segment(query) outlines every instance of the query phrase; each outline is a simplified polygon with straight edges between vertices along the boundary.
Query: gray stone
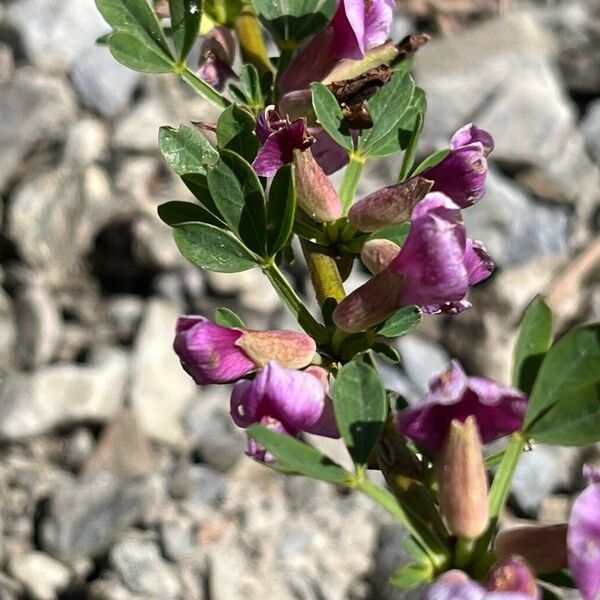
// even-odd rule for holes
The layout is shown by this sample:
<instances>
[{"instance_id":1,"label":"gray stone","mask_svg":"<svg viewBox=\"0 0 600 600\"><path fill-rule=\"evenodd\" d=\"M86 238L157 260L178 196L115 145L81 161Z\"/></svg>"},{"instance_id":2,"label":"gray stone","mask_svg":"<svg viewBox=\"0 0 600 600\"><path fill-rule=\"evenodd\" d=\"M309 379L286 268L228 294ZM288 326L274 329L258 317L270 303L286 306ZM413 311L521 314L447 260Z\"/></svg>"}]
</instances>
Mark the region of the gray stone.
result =
<instances>
[{"instance_id":1,"label":"gray stone","mask_svg":"<svg viewBox=\"0 0 600 600\"><path fill-rule=\"evenodd\" d=\"M193 509L195 507L217 506L225 491L226 481L223 474L209 467L202 465L190 465L177 470L171 477L169 483L169 492L173 498L185 500L187 506Z\"/></svg>"},{"instance_id":2,"label":"gray stone","mask_svg":"<svg viewBox=\"0 0 600 600\"><path fill-rule=\"evenodd\" d=\"M76 59L71 76L74 85L82 101L89 107L105 117L113 117L119 114L129 105L133 93L141 80L141 74L131 70L117 62L107 47L93 46Z\"/></svg>"},{"instance_id":3,"label":"gray stone","mask_svg":"<svg viewBox=\"0 0 600 600\"><path fill-rule=\"evenodd\" d=\"M537 186L552 190L552 198L574 204L580 203L587 207L594 200L600 176L586 153L582 136L576 126L576 109L562 88L553 63L552 40L529 14L516 13L489 21L468 31L432 41L418 52L415 62L417 80L427 93L428 115L424 130L423 143L431 148L447 146L452 132L472 120L495 137L495 149L491 159L514 165L530 166L544 183Z\"/></svg>"},{"instance_id":4,"label":"gray stone","mask_svg":"<svg viewBox=\"0 0 600 600\"><path fill-rule=\"evenodd\" d=\"M446 351L438 344L428 339L418 335L413 334L402 337L397 340L397 346L402 357L402 364L404 369L410 378L417 386L422 393L428 392L428 383L431 378L447 368L450 362L450 357Z\"/></svg>"},{"instance_id":5,"label":"gray stone","mask_svg":"<svg viewBox=\"0 0 600 600\"><path fill-rule=\"evenodd\" d=\"M14 362L15 347L17 340L17 332L12 305L10 299L4 290L0 286L0 368L5 369L11 366ZM2 280L2 273L0 270L0 283Z\"/></svg>"},{"instance_id":6,"label":"gray stone","mask_svg":"<svg viewBox=\"0 0 600 600\"><path fill-rule=\"evenodd\" d=\"M555 446L535 446L532 450L523 454L519 461L512 484L512 494L520 509L529 516L535 516L543 503L557 488L566 486L570 481L579 454L575 448L566 448Z\"/></svg>"},{"instance_id":7,"label":"gray stone","mask_svg":"<svg viewBox=\"0 0 600 600\"><path fill-rule=\"evenodd\" d=\"M12 48L7 44L3 42L0 42L0 82L4 82L11 78L14 73L14 57ZM2 16L0 14L0 21L2 20Z\"/></svg>"},{"instance_id":8,"label":"gray stone","mask_svg":"<svg viewBox=\"0 0 600 600\"><path fill-rule=\"evenodd\" d=\"M181 593L181 582L173 568L161 558L158 546L152 541L138 540L134 538L122 541L113 548L110 553L110 560L113 567L119 574L124 582L133 592L153 598L172 599L179 598Z\"/></svg>"},{"instance_id":9,"label":"gray stone","mask_svg":"<svg viewBox=\"0 0 600 600\"><path fill-rule=\"evenodd\" d=\"M117 475L123 479L133 479L151 474L154 469L154 452L145 434L139 426L135 417L129 409L123 409L107 427L103 432L94 453L89 458L85 466L85 473L92 473L107 470Z\"/></svg>"},{"instance_id":10,"label":"gray stone","mask_svg":"<svg viewBox=\"0 0 600 600\"><path fill-rule=\"evenodd\" d=\"M12 558L9 563L9 571L15 579L21 582L33 600L55 600L58 593L68 585L70 578L70 573L68 568L58 561L41 552L30 552Z\"/></svg>"},{"instance_id":11,"label":"gray stone","mask_svg":"<svg viewBox=\"0 0 600 600\"><path fill-rule=\"evenodd\" d=\"M3 141L0 147L0 192L4 190L7 183L14 174L24 157L35 144L43 140L63 139L68 126L74 120L76 113L76 104L73 94L63 79L47 75L28 68L17 71L15 75L7 81L0 83L0 137ZM20 2L12 6L21 6Z\"/></svg>"},{"instance_id":12,"label":"gray stone","mask_svg":"<svg viewBox=\"0 0 600 600\"><path fill-rule=\"evenodd\" d=\"M172 349L175 325L179 312L176 307L162 300L151 300L147 306L147 310L137 335L133 352L131 402L135 414L142 429L152 438L170 444L181 445L186 441L181 423L181 417L186 406L196 393L196 386L193 381L182 368L176 355Z\"/></svg>"},{"instance_id":13,"label":"gray stone","mask_svg":"<svg viewBox=\"0 0 600 600\"><path fill-rule=\"evenodd\" d=\"M110 328L114 331L119 340L126 342L130 342L134 337L145 310L145 303L143 299L136 295L123 295L125 294L112 297L108 300L106 308L106 319Z\"/></svg>"},{"instance_id":14,"label":"gray stone","mask_svg":"<svg viewBox=\"0 0 600 600\"><path fill-rule=\"evenodd\" d=\"M111 545L117 534L140 518L147 511L150 500L150 489L145 481L125 483L109 472L103 472L87 476L61 489L50 501L50 514L42 521L42 544L45 550L53 555L66 560L72 560L79 557L93 557L103 552Z\"/></svg>"},{"instance_id":15,"label":"gray stone","mask_svg":"<svg viewBox=\"0 0 600 600\"><path fill-rule=\"evenodd\" d=\"M80 166L86 166L94 162L106 159L108 155L108 131L106 125L99 120L89 117L79 121L70 128L64 152L65 159L75 165Z\"/></svg>"},{"instance_id":16,"label":"gray stone","mask_svg":"<svg viewBox=\"0 0 600 600\"><path fill-rule=\"evenodd\" d=\"M15 304L15 311L19 336L17 337L16 354L17 361L20 366L27 368L37 367L51 361L55 354L62 338L62 318L58 307L47 289L41 285L27 286L17 297Z\"/></svg>"},{"instance_id":17,"label":"gray stone","mask_svg":"<svg viewBox=\"0 0 600 600\"><path fill-rule=\"evenodd\" d=\"M197 546L193 524L190 519L178 518L180 519L167 521L161 524L160 533L161 546L165 557L172 561L176 562L181 561L193 555L196 550Z\"/></svg>"},{"instance_id":18,"label":"gray stone","mask_svg":"<svg viewBox=\"0 0 600 600\"><path fill-rule=\"evenodd\" d=\"M245 434L234 425L228 411L230 390L230 386L208 386L200 389L201 401L190 403L183 417L183 426L197 450L202 461L223 472L227 471L235 465L243 453L245 446Z\"/></svg>"},{"instance_id":19,"label":"gray stone","mask_svg":"<svg viewBox=\"0 0 600 600\"><path fill-rule=\"evenodd\" d=\"M600 164L600 99L597 99L589 104L584 117L580 125L588 147L597 164Z\"/></svg>"},{"instance_id":20,"label":"gray stone","mask_svg":"<svg viewBox=\"0 0 600 600\"><path fill-rule=\"evenodd\" d=\"M65 440L62 457L63 464L68 468L74 471L79 471L92 453L96 442L94 437L90 430L84 427L80 427L71 433Z\"/></svg>"},{"instance_id":21,"label":"gray stone","mask_svg":"<svg viewBox=\"0 0 600 600\"><path fill-rule=\"evenodd\" d=\"M128 361L125 353L116 349L101 349L92 354L90 365L58 364L44 367L31 374L12 373L7 376L0 391L0 435L6 439L17 440L47 432L57 427L84 422L105 422L115 415L123 402L127 375Z\"/></svg>"},{"instance_id":22,"label":"gray stone","mask_svg":"<svg viewBox=\"0 0 600 600\"><path fill-rule=\"evenodd\" d=\"M85 50L93 46L97 37L108 31L109 27L104 21L92 0L21 0L10 5L7 11L7 19L20 33L28 58L42 71L68 71L73 61Z\"/></svg>"},{"instance_id":23,"label":"gray stone","mask_svg":"<svg viewBox=\"0 0 600 600\"><path fill-rule=\"evenodd\" d=\"M92 245L95 234L105 223L119 215L127 213L129 207L113 199L107 172L94 164L82 171L73 169L71 164L63 164L58 167L37 171L18 185L12 196L7 216L9 237L14 241L26 263L42 270L47 281L59 284L82 269L83 257Z\"/></svg>"},{"instance_id":24,"label":"gray stone","mask_svg":"<svg viewBox=\"0 0 600 600\"><path fill-rule=\"evenodd\" d=\"M112 142L115 147L122 150L133 150L153 154L157 153L157 142L158 128L163 125L178 125L174 120L173 114L163 96L157 93L146 97L122 117L116 124Z\"/></svg>"},{"instance_id":25,"label":"gray stone","mask_svg":"<svg viewBox=\"0 0 600 600\"><path fill-rule=\"evenodd\" d=\"M497 266L516 265L529 262L545 256L560 255L566 252L569 232L569 215L565 207L537 202L509 179L501 175L494 170L490 170L487 181L487 191L485 197L477 204L464 211L463 215L469 236L474 239L482 240Z\"/></svg>"},{"instance_id":26,"label":"gray stone","mask_svg":"<svg viewBox=\"0 0 600 600\"><path fill-rule=\"evenodd\" d=\"M16 600L22 597L22 586L16 581L10 578L6 575L0 571L0 600Z\"/></svg>"}]
</instances>

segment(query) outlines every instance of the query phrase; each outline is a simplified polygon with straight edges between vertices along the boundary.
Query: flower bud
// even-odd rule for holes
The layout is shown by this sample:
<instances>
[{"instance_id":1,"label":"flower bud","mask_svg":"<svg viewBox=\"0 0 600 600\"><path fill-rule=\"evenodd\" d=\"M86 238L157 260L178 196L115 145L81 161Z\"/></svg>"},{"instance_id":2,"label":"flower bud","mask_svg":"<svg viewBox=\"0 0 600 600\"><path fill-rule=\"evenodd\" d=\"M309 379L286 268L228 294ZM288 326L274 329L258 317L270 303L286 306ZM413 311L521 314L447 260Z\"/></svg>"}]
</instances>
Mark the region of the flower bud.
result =
<instances>
[{"instance_id":1,"label":"flower bud","mask_svg":"<svg viewBox=\"0 0 600 600\"><path fill-rule=\"evenodd\" d=\"M480 535L486 528L488 521L487 479L484 464L481 443L476 420L473 416L469 416L463 424L457 420L452 421L446 438L436 462L436 473L439 487L438 498L441 511L445 518L449 529L452 534L466 538L474 538Z\"/></svg>"},{"instance_id":2,"label":"flower bud","mask_svg":"<svg viewBox=\"0 0 600 600\"><path fill-rule=\"evenodd\" d=\"M361 251L361 258L363 262L372 274L377 274L385 269L397 255L400 250L400 246L389 240L383 239L374 239L366 242Z\"/></svg>"},{"instance_id":3,"label":"flower bud","mask_svg":"<svg viewBox=\"0 0 600 600\"><path fill-rule=\"evenodd\" d=\"M423 199L430 190L434 182L430 180L417 176L400 183L385 187L370 194L353 205L348 214L348 219L354 226L362 231L369 232L375 231L410 220L412 211L416 204Z\"/></svg>"},{"instance_id":4,"label":"flower bud","mask_svg":"<svg viewBox=\"0 0 600 600\"><path fill-rule=\"evenodd\" d=\"M219 90L223 88L228 79L235 79L237 76L231 67L235 57L235 41L230 31L226 27L216 26L204 37L201 48L199 68L199 75L208 83Z\"/></svg>"},{"instance_id":5,"label":"flower bud","mask_svg":"<svg viewBox=\"0 0 600 600\"><path fill-rule=\"evenodd\" d=\"M326 222L334 220L341 216L342 210L341 201L333 185L314 158L310 148L303 151L294 150L293 163L295 167L295 177L298 205L312 218L319 222Z\"/></svg>"},{"instance_id":6,"label":"flower bud","mask_svg":"<svg viewBox=\"0 0 600 600\"><path fill-rule=\"evenodd\" d=\"M541 526L534 525L511 528L502 531L496 536L494 548L497 558L501 560L515 554L524 557L536 573L550 573L567 567L567 547L566 543L567 527L566 523L557 525Z\"/></svg>"},{"instance_id":7,"label":"flower bud","mask_svg":"<svg viewBox=\"0 0 600 600\"><path fill-rule=\"evenodd\" d=\"M518 556L513 555L492 567L488 581L487 589L491 591L508 592L519 592L534 600L539 600L541 595L534 575L525 560Z\"/></svg>"}]
</instances>

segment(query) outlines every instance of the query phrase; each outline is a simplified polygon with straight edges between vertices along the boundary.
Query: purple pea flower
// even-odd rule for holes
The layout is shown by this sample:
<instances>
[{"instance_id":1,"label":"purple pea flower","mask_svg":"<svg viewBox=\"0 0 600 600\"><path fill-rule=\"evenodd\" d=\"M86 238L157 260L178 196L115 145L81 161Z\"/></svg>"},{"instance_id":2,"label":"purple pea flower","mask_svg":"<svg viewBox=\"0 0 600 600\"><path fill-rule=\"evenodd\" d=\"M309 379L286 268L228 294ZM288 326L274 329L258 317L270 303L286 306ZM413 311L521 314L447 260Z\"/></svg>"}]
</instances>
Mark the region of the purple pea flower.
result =
<instances>
[{"instance_id":1,"label":"purple pea flower","mask_svg":"<svg viewBox=\"0 0 600 600\"><path fill-rule=\"evenodd\" d=\"M306 334L283 330L258 331L219 325L201 316L181 316L177 322L174 349L180 358L182 366L199 385L232 382L267 364L271 359L275 359L285 366L292 368L302 368L309 364L316 350L315 341Z\"/></svg>"},{"instance_id":2,"label":"purple pea flower","mask_svg":"<svg viewBox=\"0 0 600 600\"><path fill-rule=\"evenodd\" d=\"M282 75L279 83L281 92L285 93L295 90L307 89L312 81L321 81L342 59L362 59L368 49L381 45L387 40L393 17L394 0L339 0L337 10L328 26L311 39L296 55Z\"/></svg>"},{"instance_id":3,"label":"purple pea flower","mask_svg":"<svg viewBox=\"0 0 600 600\"><path fill-rule=\"evenodd\" d=\"M541 596L541 591L537 585L535 576L527 562L521 556L513 555L492 566L487 585L488 590L495 591L518 592L522 593L533 600L540 600Z\"/></svg>"},{"instance_id":4,"label":"purple pea flower","mask_svg":"<svg viewBox=\"0 0 600 600\"><path fill-rule=\"evenodd\" d=\"M270 105L257 117L256 128L256 134L263 144L259 150L252 166L258 175L266 177L272 177L282 165L291 163L293 159L293 152L297 149L304 151L310 147L314 140L307 130L305 119L300 118L290 122L289 119L280 117L274 106Z\"/></svg>"},{"instance_id":5,"label":"purple pea flower","mask_svg":"<svg viewBox=\"0 0 600 600\"><path fill-rule=\"evenodd\" d=\"M358 332L379 323L397 309L406 305L417 304L428 314L445 313L456 314L471 306L466 299L469 287L487 278L493 270L493 264L481 243L467 239L459 207L446 196L438 192L429 194L413 208L411 219L411 228L404 244L397 255L384 270L353 292L338 305L333 314L334 321L338 327L347 332Z\"/></svg>"},{"instance_id":6,"label":"purple pea flower","mask_svg":"<svg viewBox=\"0 0 600 600\"><path fill-rule=\"evenodd\" d=\"M223 89L227 80L238 78L231 66L233 63L235 55L235 41L232 34L228 28L221 26L215 26L203 39L200 53L199 76L212 86L219 90Z\"/></svg>"},{"instance_id":7,"label":"purple pea flower","mask_svg":"<svg viewBox=\"0 0 600 600\"><path fill-rule=\"evenodd\" d=\"M452 570L443 574L432 584L428 587L423 596L423 600L531 600L532 596L521 592L495 591L488 591L478 583L470 579L463 571Z\"/></svg>"},{"instance_id":8,"label":"purple pea flower","mask_svg":"<svg viewBox=\"0 0 600 600\"><path fill-rule=\"evenodd\" d=\"M230 410L233 421L240 427L245 428L254 423L259 423L280 433L296 437L301 431L329 437L339 437L332 410L322 383L316 373L293 370L284 368L275 361L271 361L261 369L252 381L244 380L235 384L232 394ZM273 456L254 440L249 440L247 454L258 460L269 462L273 460Z\"/></svg>"},{"instance_id":9,"label":"purple pea flower","mask_svg":"<svg viewBox=\"0 0 600 600\"><path fill-rule=\"evenodd\" d=\"M417 404L399 412L396 417L396 424L399 431L433 454L440 451L453 420L465 422L470 415L476 419L482 443L486 444L520 429L525 413L527 398L523 393L511 387L486 378L467 376L458 362L453 360L448 370L433 378L429 384L429 393Z\"/></svg>"},{"instance_id":10,"label":"purple pea flower","mask_svg":"<svg viewBox=\"0 0 600 600\"><path fill-rule=\"evenodd\" d=\"M465 208L474 204L484 196L486 187L487 165L486 156L495 148L492 136L487 132L470 123L461 128L452 136L450 144L450 153L436 165L425 170L419 175L434 182L432 190L442 192L448 196L461 208Z\"/></svg>"},{"instance_id":11,"label":"purple pea flower","mask_svg":"<svg viewBox=\"0 0 600 600\"><path fill-rule=\"evenodd\" d=\"M600 593L600 471L596 471L588 467L584 472L591 483L578 497L573 506L567 532L567 546L569 567L574 580L584 600L597 600Z\"/></svg>"}]
</instances>

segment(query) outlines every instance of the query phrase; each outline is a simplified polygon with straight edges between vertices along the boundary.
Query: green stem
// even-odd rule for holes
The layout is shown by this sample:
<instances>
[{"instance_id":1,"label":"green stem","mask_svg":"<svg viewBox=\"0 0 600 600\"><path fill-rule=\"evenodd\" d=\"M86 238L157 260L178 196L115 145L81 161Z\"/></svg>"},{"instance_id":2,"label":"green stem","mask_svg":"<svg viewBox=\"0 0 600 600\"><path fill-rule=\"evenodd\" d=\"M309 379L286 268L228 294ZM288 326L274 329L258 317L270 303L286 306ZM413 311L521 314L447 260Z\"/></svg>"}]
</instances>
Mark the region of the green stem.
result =
<instances>
[{"instance_id":1,"label":"green stem","mask_svg":"<svg viewBox=\"0 0 600 600\"><path fill-rule=\"evenodd\" d=\"M517 432L512 435L492 484L489 495L489 517L490 521L487 529L477 541L473 556L478 557L473 568L473 573L478 576L484 574L491 563L490 548L496 532L498 520L510 492L513 476L526 440L522 432Z\"/></svg>"},{"instance_id":2,"label":"green stem","mask_svg":"<svg viewBox=\"0 0 600 600\"><path fill-rule=\"evenodd\" d=\"M189 85L201 96L206 100L221 109L227 108L231 103L216 90L197 75L186 66L176 71L185 82Z\"/></svg>"},{"instance_id":3,"label":"green stem","mask_svg":"<svg viewBox=\"0 0 600 600\"><path fill-rule=\"evenodd\" d=\"M475 540L468 538L458 537L455 550L455 566L460 569L464 569L469 565L475 549Z\"/></svg>"},{"instance_id":4,"label":"green stem","mask_svg":"<svg viewBox=\"0 0 600 600\"><path fill-rule=\"evenodd\" d=\"M325 343L329 340L325 327L318 322L307 309L279 268L273 262L263 266L263 271L280 298L296 319L301 327L314 338L319 343Z\"/></svg>"},{"instance_id":5,"label":"green stem","mask_svg":"<svg viewBox=\"0 0 600 600\"><path fill-rule=\"evenodd\" d=\"M525 440L521 433L517 432L512 435L492 484L489 496L489 507L490 519L497 519L499 516L507 500L511 487L512 480L519 458L524 446Z\"/></svg>"},{"instance_id":6,"label":"green stem","mask_svg":"<svg viewBox=\"0 0 600 600\"><path fill-rule=\"evenodd\" d=\"M376 502L386 510L400 523L404 526L427 553L432 563L438 572L446 566L448 561L448 551L444 544L431 532L426 529L417 528L409 516L393 495L387 490L375 484L364 476L355 485L356 488Z\"/></svg>"},{"instance_id":7,"label":"green stem","mask_svg":"<svg viewBox=\"0 0 600 600\"><path fill-rule=\"evenodd\" d=\"M344 173L343 179L339 191L339 195L343 205L343 214L346 215L352 204L355 196L359 181L366 158L359 154L355 153L351 153L349 162Z\"/></svg>"},{"instance_id":8,"label":"green stem","mask_svg":"<svg viewBox=\"0 0 600 600\"><path fill-rule=\"evenodd\" d=\"M402 164L398 178L398 182L402 182L406 179L412 168L416 154L418 140L420 135L423 124L423 115L419 114L416 119L414 128L408 145L404 152Z\"/></svg>"}]
</instances>

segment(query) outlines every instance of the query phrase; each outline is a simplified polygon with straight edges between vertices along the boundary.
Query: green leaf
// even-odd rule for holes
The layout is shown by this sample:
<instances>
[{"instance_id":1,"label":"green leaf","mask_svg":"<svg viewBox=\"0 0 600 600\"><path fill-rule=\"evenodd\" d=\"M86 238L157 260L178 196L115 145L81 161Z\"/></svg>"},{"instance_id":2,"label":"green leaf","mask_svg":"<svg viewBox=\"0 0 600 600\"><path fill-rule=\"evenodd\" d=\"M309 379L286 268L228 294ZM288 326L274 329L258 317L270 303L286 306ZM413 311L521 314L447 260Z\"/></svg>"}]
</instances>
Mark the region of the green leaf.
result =
<instances>
[{"instance_id":1,"label":"green leaf","mask_svg":"<svg viewBox=\"0 0 600 600\"><path fill-rule=\"evenodd\" d=\"M235 105L231 105L222 112L217 123L217 141L220 149L226 149L237 153L249 162L253 161L257 153L259 146L259 141L255 133L255 120L250 113Z\"/></svg>"},{"instance_id":2,"label":"green leaf","mask_svg":"<svg viewBox=\"0 0 600 600\"><path fill-rule=\"evenodd\" d=\"M415 88L412 78L407 74L402 75L396 74L366 103L373 119L374 125L361 136L359 144L359 149L368 156L378 156L381 151L380 146L387 148L389 144L389 135L395 135L400 128L402 118L411 105L411 102Z\"/></svg>"},{"instance_id":3,"label":"green leaf","mask_svg":"<svg viewBox=\"0 0 600 600\"><path fill-rule=\"evenodd\" d=\"M96 5L105 20L115 31L127 33L141 41L146 42L146 46L157 50L161 50L167 59L173 59L172 55L158 18L146 0L96 0Z\"/></svg>"},{"instance_id":4,"label":"green leaf","mask_svg":"<svg viewBox=\"0 0 600 600\"><path fill-rule=\"evenodd\" d=\"M242 319L235 313L229 309L224 307L216 308L214 315L214 319L215 323L225 326L230 327L244 328L245 325Z\"/></svg>"},{"instance_id":5,"label":"green leaf","mask_svg":"<svg viewBox=\"0 0 600 600\"><path fill-rule=\"evenodd\" d=\"M330 21L336 9L336 0L252 0L252 4L258 16L265 26L271 33L279 45L288 47L294 45L310 36L323 27Z\"/></svg>"},{"instance_id":6,"label":"green leaf","mask_svg":"<svg viewBox=\"0 0 600 600\"><path fill-rule=\"evenodd\" d=\"M444 148L433 153L426 158L416 167L412 173L412 176L416 175L422 172L426 169L434 166L440 163L450 152L450 148Z\"/></svg>"},{"instance_id":7,"label":"green leaf","mask_svg":"<svg viewBox=\"0 0 600 600\"><path fill-rule=\"evenodd\" d=\"M249 435L268 450L286 470L311 477L317 479L339 484L347 483L353 476L340 466L336 464L312 447L290 436L278 433L259 424L254 424L247 428Z\"/></svg>"},{"instance_id":8,"label":"green leaf","mask_svg":"<svg viewBox=\"0 0 600 600\"><path fill-rule=\"evenodd\" d=\"M294 221L296 205L296 198L293 165L284 165L277 172L271 184L267 209L266 225L267 245L267 254L272 257L285 245L291 234Z\"/></svg>"},{"instance_id":9,"label":"green leaf","mask_svg":"<svg viewBox=\"0 0 600 600\"><path fill-rule=\"evenodd\" d=\"M221 221L205 208L195 203L178 201L169 201L158 206L158 214L162 221L168 225L174 227L189 222L197 222L208 223L220 227L224 225Z\"/></svg>"},{"instance_id":10,"label":"green leaf","mask_svg":"<svg viewBox=\"0 0 600 600\"><path fill-rule=\"evenodd\" d=\"M600 385L600 324L594 324L573 329L553 345L544 357L529 399L525 421L525 430L530 431L533 425L560 402L560 411L570 412L568 406L577 401L581 394L585 394L585 405L590 402L589 388ZM537 434L541 435L542 431L536 427Z\"/></svg>"},{"instance_id":11,"label":"green leaf","mask_svg":"<svg viewBox=\"0 0 600 600\"><path fill-rule=\"evenodd\" d=\"M403 589L411 589L423 583L431 581L433 576L433 568L431 563L411 563L406 565L401 566L395 570L390 579L390 582L396 587Z\"/></svg>"},{"instance_id":12,"label":"green leaf","mask_svg":"<svg viewBox=\"0 0 600 600\"><path fill-rule=\"evenodd\" d=\"M172 36L180 61L184 61L189 53L198 35L203 11L203 0L169 0L169 4L171 24Z\"/></svg>"},{"instance_id":13,"label":"green leaf","mask_svg":"<svg viewBox=\"0 0 600 600\"><path fill-rule=\"evenodd\" d=\"M337 377L333 392L333 398L334 410L337 424L343 439L352 457L357 464L365 464L369 457L378 439L387 414L387 408L385 391L378 374L372 367L365 363L355 359L342 367Z\"/></svg>"},{"instance_id":14,"label":"green leaf","mask_svg":"<svg viewBox=\"0 0 600 600\"><path fill-rule=\"evenodd\" d=\"M106 41L109 48L112 54L117 61L130 68L140 72L155 73L172 72L173 64L170 58L154 45L148 44L145 40L141 39L130 33L122 31L116 31L109 35Z\"/></svg>"},{"instance_id":15,"label":"green leaf","mask_svg":"<svg viewBox=\"0 0 600 600\"><path fill-rule=\"evenodd\" d=\"M159 144L160 150L169 166L178 174L183 175L197 173L205 176L209 168L217 164L219 157L217 150L213 147L205 136L193 127L181 125L178 130L165 126L161 127L159 131Z\"/></svg>"},{"instance_id":16,"label":"green leaf","mask_svg":"<svg viewBox=\"0 0 600 600\"><path fill-rule=\"evenodd\" d=\"M393 314L380 325L376 333L385 337L397 337L405 335L417 327L422 319L422 314L419 307L410 305L412 306L406 306L400 309Z\"/></svg>"},{"instance_id":17,"label":"green leaf","mask_svg":"<svg viewBox=\"0 0 600 600\"><path fill-rule=\"evenodd\" d=\"M406 222L372 233L367 239L386 239L392 241L400 246L403 245L410 229L410 222Z\"/></svg>"},{"instance_id":18,"label":"green leaf","mask_svg":"<svg viewBox=\"0 0 600 600\"><path fill-rule=\"evenodd\" d=\"M322 126L337 143L349 151L353 149L353 141L347 130L341 109L333 93L324 85L320 83L311 83L312 97L312 102L315 113L319 122Z\"/></svg>"},{"instance_id":19,"label":"green leaf","mask_svg":"<svg viewBox=\"0 0 600 600\"><path fill-rule=\"evenodd\" d=\"M257 258L240 242L228 232L206 223L185 223L173 228L173 237L182 255L194 265L213 271L232 273L246 270L258 265Z\"/></svg>"},{"instance_id":20,"label":"green leaf","mask_svg":"<svg viewBox=\"0 0 600 600\"><path fill-rule=\"evenodd\" d=\"M532 302L527 309L521 322L519 333L513 355L512 384L528 394L531 392L542 361L552 342L552 313L550 308L542 297L538 296Z\"/></svg>"},{"instance_id":21,"label":"green leaf","mask_svg":"<svg viewBox=\"0 0 600 600\"><path fill-rule=\"evenodd\" d=\"M264 192L258 177L250 165L240 155L228 150L222 150L220 154L219 162L209 171L207 179L210 193L221 215L230 227L250 249L262 256L265 252L266 224L266 213Z\"/></svg>"},{"instance_id":22,"label":"green leaf","mask_svg":"<svg viewBox=\"0 0 600 600\"><path fill-rule=\"evenodd\" d=\"M240 87L250 105L256 109L261 109L264 105L264 100L259 73L254 65L250 64L244 64L240 70Z\"/></svg>"},{"instance_id":23,"label":"green leaf","mask_svg":"<svg viewBox=\"0 0 600 600\"><path fill-rule=\"evenodd\" d=\"M384 361L394 364L401 362L401 357L398 351L393 347L386 343L377 341L371 345L372 350L380 356Z\"/></svg>"}]
</instances>

